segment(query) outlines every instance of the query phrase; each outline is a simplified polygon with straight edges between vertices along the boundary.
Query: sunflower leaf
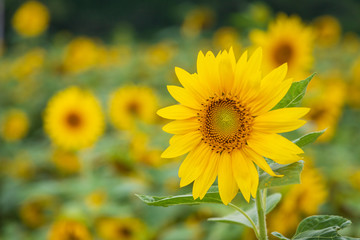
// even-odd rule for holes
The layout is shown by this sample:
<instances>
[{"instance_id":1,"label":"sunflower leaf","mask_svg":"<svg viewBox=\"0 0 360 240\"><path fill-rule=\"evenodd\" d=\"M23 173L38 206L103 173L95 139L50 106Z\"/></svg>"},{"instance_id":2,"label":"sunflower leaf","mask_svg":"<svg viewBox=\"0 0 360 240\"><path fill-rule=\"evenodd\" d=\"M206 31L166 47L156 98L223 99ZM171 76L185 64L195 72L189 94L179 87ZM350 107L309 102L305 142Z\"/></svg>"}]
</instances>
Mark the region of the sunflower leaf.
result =
<instances>
[{"instance_id":1,"label":"sunflower leaf","mask_svg":"<svg viewBox=\"0 0 360 240\"><path fill-rule=\"evenodd\" d=\"M310 76L304 80L292 83L292 84L289 90L283 98L273 109L273 110L281 108L292 107L297 106L301 101L305 94L306 90L307 87L312 78L314 77L315 73Z\"/></svg>"},{"instance_id":2,"label":"sunflower leaf","mask_svg":"<svg viewBox=\"0 0 360 240\"><path fill-rule=\"evenodd\" d=\"M304 165L303 161L299 161L291 164L283 165L275 163L270 164L271 169L277 174L280 175L285 175L282 177L274 177L264 172L260 175L259 184L259 188L261 189L286 185L295 184L299 184L300 182L300 175Z\"/></svg>"},{"instance_id":3,"label":"sunflower leaf","mask_svg":"<svg viewBox=\"0 0 360 240\"><path fill-rule=\"evenodd\" d=\"M311 143L315 142L319 136L320 137L326 130L325 128L324 130L313 132L307 134L293 141L294 143L300 147L302 147Z\"/></svg>"},{"instance_id":4,"label":"sunflower leaf","mask_svg":"<svg viewBox=\"0 0 360 240\"><path fill-rule=\"evenodd\" d=\"M318 239L343 240L360 239L358 238L354 238L341 236L338 231L345 228L351 224L351 221L342 217L338 216L328 215L314 215L316 216L311 216L301 221L294 236L290 239L295 240L313 240Z\"/></svg>"},{"instance_id":5,"label":"sunflower leaf","mask_svg":"<svg viewBox=\"0 0 360 240\"><path fill-rule=\"evenodd\" d=\"M276 237L282 240L289 240L291 239L287 238L280 233L276 232L272 232L271 234Z\"/></svg>"},{"instance_id":6,"label":"sunflower leaf","mask_svg":"<svg viewBox=\"0 0 360 240\"><path fill-rule=\"evenodd\" d=\"M226 223L230 223L244 225L248 227L252 228L252 226L248 219L241 213L239 212L235 212L233 213L228 215L224 217L214 218L209 218L208 221L222 222ZM276 193L269 196L267 196L266 207L266 214L270 212L274 209L281 199L281 195L280 193ZM252 219L255 224L257 224L258 220L257 219L257 212L256 207L254 201L249 208L245 211L248 216Z\"/></svg>"},{"instance_id":7,"label":"sunflower leaf","mask_svg":"<svg viewBox=\"0 0 360 240\"><path fill-rule=\"evenodd\" d=\"M147 204L153 206L159 206L166 207L176 205L193 205L203 203L213 203L222 204L222 202L220 198L218 188L217 186L212 186L209 190L205 196L202 200L193 198L192 194L188 194L173 196L168 196L162 197L143 195L136 195L138 198Z\"/></svg>"}]
</instances>

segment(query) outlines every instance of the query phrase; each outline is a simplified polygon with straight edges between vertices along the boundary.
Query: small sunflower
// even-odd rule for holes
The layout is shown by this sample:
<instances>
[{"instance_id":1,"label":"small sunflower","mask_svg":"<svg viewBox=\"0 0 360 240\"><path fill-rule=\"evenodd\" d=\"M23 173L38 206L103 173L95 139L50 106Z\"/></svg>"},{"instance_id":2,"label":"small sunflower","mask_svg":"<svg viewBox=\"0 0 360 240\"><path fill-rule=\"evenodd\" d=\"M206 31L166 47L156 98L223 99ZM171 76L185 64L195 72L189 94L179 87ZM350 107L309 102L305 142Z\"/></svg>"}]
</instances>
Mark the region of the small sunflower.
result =
<instances>
[{"instance_id":1,"label":"small sunflower","mask_svg":"<svg viewBox=\"0 0 360 240\"><path fill-rule=\"evenodd\" d=\"M14 142L19 140L25 137L28 131L29 127L29 120L26 114L26 113L21 110L15 109L13 109L8 112L7 112L3 118L2 123L0 127L0 135L1 133L3 139L8 142Z\"/></svg>"},{"instance_id":2,"label":"small sunflower","mask_svg":"<svg viewBox=\"0 0 360 240\"><path fill-rule=\"evenodd\" d=\"M44 120L44 126L45 130L55 144L62 148L69 150L75 150L88 147L92 145L104 131L104 118L100 104L93 94L88 91L82 90L77 87L71 87L58 93L50 100L45 111Z\"/></svg>"},{"instance_id":3,"label":"small sunflower","mask_svg":"<svg viewBox=\"0 0 360 240\"><path fill-rule=\"evenodd\" d=\"M58 221L54 223L50 230L48 237L49 240L60 240L69 239L84 240L88 240L92 239L90 232L84 224L76 220L68 219L64 219Z\"/></svg>"},{"instance_id":4,"label":"small sunflower","mask_svg":"<svg viewBox=\"0 0 360 240\"><path fill-rule=\"evenodd\" d=\"M139 120L143 121L147 123L152 123L155 119L155 114L157 106L157 100L156 96L154 92L151 88L147 87L130 86L126 86L118 89L113 93L109 103L110 120L115 127L121 130L127 130L133 128L135 120Z\"/></svg>"},{"instance_id":5,"label":"small sunflower","mask_svg":"<svg viewBox=\"0 0 360 240\"><path fill-rule=\"evenodd\" d=\"M211 51L205 55L200 51L197 62L197 73L191 74L180 68L175 69L177 77L184 88L175 86L168 86L169 93L181 104L160 109L157 113L162 117L175 120L163 127L164 131L175 135L170 140L170 146L163 152L162 157L167 158L172 158L189 153L179 168L180 186L185 186L193 182L193 197L202 199L217 177L220 195L224 204L228 204L240 190L248 202L251 194L255 198L259 179L255 164L271 175L276 176L263 157L267 157L281 164L288 164L299 160L302 149L277 133L289 132L298 128L306 122L298 119L308 112L309 108L286 108L270 111L286 94L292 83L292 79L285 79L287 68L285 63L262 78L260 69L262 57L262 51L259 47L248 60L246 51L236 63L233 50L221 52L215 57Z\"/></svg>"},{"instance_id":6,"label":"small sunflower","mask_svg":"<svg viewBox=\"0 0 360 240\"><path fill-rule=\"evenodd\" d=\"M76 173L80 171L81 167L81 163L79 158L76 153L77 152L68 151L58 148L54 150L54 151L51 158L52 161L58 170L64 173L69 174Z\"/></svg>"},{"instance_id":7,"label":"small sunflower","mask_svg":"<svg viewBox=\"0 0 360 240\"><path fill-rule=\"evenodd\" d=\"M298 78L303 78L311 68L313 63L312 51L313 49L314 34L310 28L303 25L300 18L296 16L287 17L287 15L281 14L277 17L276 22L270 23L267 33L260 30L255 30L250 33L250 38L254 45L257 46L262 47L264 51L264 69L266 73L277 67L285 63L288 63L288 72L290 76Z\"/></svg>"},{"instance_id":8,"label":"small sunflower","mask_svg":"<svg viewBox=\"0 0 360 240\"><path fill-rule=\"evenodd\" d=\"M100 219L96 225L97 231L101 239L108 240L116 240L120 239L125 240L137 240L146 239L146 227L139 219L135 218L118 218L110 217L101 219Z\"/></svg>"}]
</instances>

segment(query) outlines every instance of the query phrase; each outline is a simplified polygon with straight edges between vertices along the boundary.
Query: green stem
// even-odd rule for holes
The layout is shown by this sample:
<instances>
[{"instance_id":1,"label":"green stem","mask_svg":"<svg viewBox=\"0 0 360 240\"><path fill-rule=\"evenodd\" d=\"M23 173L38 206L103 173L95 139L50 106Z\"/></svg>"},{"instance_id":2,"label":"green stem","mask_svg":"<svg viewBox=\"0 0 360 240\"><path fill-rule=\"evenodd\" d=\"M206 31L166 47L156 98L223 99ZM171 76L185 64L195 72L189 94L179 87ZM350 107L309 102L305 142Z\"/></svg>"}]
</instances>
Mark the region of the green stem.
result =
<instances>
[{"instance_id":1,"label":"green stem","mask_svg":"<svg viewBox=\"0 0 360 240\"><path fill-rule=\"evenodd\" d=\"M258 217L259 227L259 235L258 239L261 240L268 240L267 234L266 221L265 205L266 203L266 192L259 189L257 191L256 201L256 205ZM264 192L264 196L263 194Z\"/></svg>"},{"instance_id":2,"label":"green stem","mask_svg":"<svg viewBox=\"0 0 360 240\"><path fill-rule=\"evenodd\" d=\"M239 212L245 216L247 220L251 223L252 227L257 238L257 239L261 239L259 237L259 233L256 225L253 221L247 214L247 213L237 206L231 203L228 204L228 205Z\"/></svg>"}]
</instances>

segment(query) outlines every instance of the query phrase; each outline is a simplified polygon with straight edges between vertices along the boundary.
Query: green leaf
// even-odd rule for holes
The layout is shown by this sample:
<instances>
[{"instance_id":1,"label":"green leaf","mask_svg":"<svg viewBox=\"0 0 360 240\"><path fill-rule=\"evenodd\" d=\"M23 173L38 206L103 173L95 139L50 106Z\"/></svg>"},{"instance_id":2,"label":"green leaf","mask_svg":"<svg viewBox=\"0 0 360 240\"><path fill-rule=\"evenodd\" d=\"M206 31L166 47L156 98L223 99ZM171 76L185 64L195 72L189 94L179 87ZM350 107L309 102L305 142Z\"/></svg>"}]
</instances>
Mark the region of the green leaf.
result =
<instances>
[{"instance_id":1,"label":"green leaf","mask_svg":"<svg viewBox=\"0 0 360 240\"><path fill-rule=\"evenodd\" d=\"M323 130L310 133L307 134L293 141L294 143L300 147L302 147L311 143L315 142L319 136L320 137L326 130L326 129Z\"/></svg>"},{"instance_id":2,"label":"green leaf","mask_svg":"<svg viewBox=\"0 0 360 240\"><path fill-rule=\"evenodd\" d=\"M272 232L271 234L276 237L282 240L289 240L291 239L287 238L281 234L277 232Z\"/></svg>"},{"instance_id":3,"label":"green leaf","mask_svg":"<svg viewBox=\"0 0 360 240\"><path fill-rule=\"evenodd\" d=\"M208 221L222 222L229 223L244 225L248 227L252 228L252 226L248 219L241 213L237 211L224 217L216 218L209 218ZM267 197L266 206L266 214L272 211L281 199L281 195L280 193L276 193ZM256 225L257 223L257 212L255 203L252 203L250 208L244 212L253 220Z\"/></svg>"},{"instance_id":4,"label":"green leaf","mask_svg":"<svg viewBox=\"0 0 360 240\"><path fill-rule=\"evenodd\" d=\"M277 174L281 175L285 175L282 177L274 177L264 172L260 175L259 184L259 188L261 189L286 185L295 184L299 184L300 182L300 175L303 168L304 163L303 161L299 161L291 164L283 165L275 163L271 163L270 166L273 171Z\"/></svg>"},{"instance_id":5,"label":"green leaf","mask_svg":"<svg viewBox=\"0 0 360 240\"><path fill-rule=\"evenodd\" d=\"M301 101L305 94L306 90L307 87L312 78L314 77L315 73L310 76L304 80L292 83L292 84L289 90L282 100L273 108L273 110L281 108L297 106Z\"/></svg>"},{"instance_id":6,"label":"green leaf","mask_svg":"<svg viewBox=\"0 0 360 240\"><path fill-rule=\"evenodd\" d=\"M170 196L160 197L144 195L136 195L138 198L147 204L153 206L160 206L165 207L175 205L193 205L203 203L213 203L222 204L222 202L220 198L218 188L217 186L212 186L209 190L203 199L201 201L199 198L194 200L192 194L187 194L175 196Z\"/></svg>"},{"instance_id":7,"label":"green leaf","mask_svg":"<svg viewBox=\"0 0 360 240\"><path fill-rule=\"evenodd\" d=\"M342 217L338 216L326 215L314 215L316 216L311 216L301 221L294 236L290 239L295 240L353 240L360 238L354 238L341 236L338 231L345 228L351 224L351 221ZM283 240L289 240L279 233L275 232L271 234Z\"/></svg>"}]
</instances>

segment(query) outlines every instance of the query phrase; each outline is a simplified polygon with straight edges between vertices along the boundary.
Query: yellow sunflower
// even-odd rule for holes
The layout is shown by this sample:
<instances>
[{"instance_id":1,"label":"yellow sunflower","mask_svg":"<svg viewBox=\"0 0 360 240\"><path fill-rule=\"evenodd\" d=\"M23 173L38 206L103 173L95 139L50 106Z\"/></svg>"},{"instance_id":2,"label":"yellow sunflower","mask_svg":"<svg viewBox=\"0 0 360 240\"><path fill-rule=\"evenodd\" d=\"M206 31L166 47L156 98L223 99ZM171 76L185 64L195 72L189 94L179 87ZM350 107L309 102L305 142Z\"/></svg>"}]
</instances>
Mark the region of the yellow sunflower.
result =
<instances>
[{"instance_id":1,"label":"yellow sunflower","mask_svg":"<svg viewBox=\"0 0 360 240\"><path fill-rule=\"evenodd\" d=\"M109 104L110 120L115 127L121 130L127 130L133 128L135 125L135 120L139 120L143 121L147 123L152 123L155 119L155 114L157 106L157 100L156 96L154 92L151 88L147 87L131 86L126 86L120 88L113 92Z\"/></svg>"},{"instance_id":2,"label":"yellow sunflower","mask_svg":"<svg viewBox=\"0 0 360 240\"><path fill-rule=\"evenodd\" d=\"M58 221L54 223L50 230L48 237L49 240L60 240L69 239L84 240L88 240L92 239L92 238L89 231L86 226L82 223L76 220L68 219L64 219Z\"/></svg>"},{"instance_id":3,"label":"yellow sunflower","mask_svg":"<svg viewBox=\"0 0 360 240\"><path fill-rule=\"evenodd\" d=\"M34 37L39 35L43 32L48 28L50 16L47 7L41 3L37 1L28 1L21 5L15 13L12 19L12 25L17 33L24 37Z\"/></svg>"},{"instance_id":4,"label":"yellow sunflower","mask_svg":"<svg viewBox=\"0 0 360 240\"><path fill-rule=\"evenodd\" d=\"M84 148L91 146L103 132L104 128L104 118L100 104L93 94L88 91L82 90L77 87L71 87L58 93L50 100L45 111L44 120L44 126L45 130L55 144L64 149L73 150Z\"/></svg>"},{"instance_id":5,"label":"yellow sunflower","mask_svg":"<svg viewBox=\"0 0 360 240\"><path fill-rule=\"evenodd\" d=\"M288 164L299 160L302 150L293 143L277 133L289 132L298 128L306 122L298 119L308 112L309 108L286 108L270 111L286 94L292 83L292 79L286 79L287 65L283 64L262 78L260 69L262 58L262 51L259 47L249 59L246 52L236 61L233 50L221 52L215 57L211 51L205 55L200 51L197 62L197 73L191 74L180 68L175 69L176 75L184 88L176 86L168 86L168 91L180 104L160 109L157 113L162 117L175 120L164 126L163 131L176 135L170 139L170 145L162 154L162 158L172 158L188 153L179 170L180 186L185 186L193 182L193 197L202 199L217 177L220 196L224 204L228 204L235 196L239 189L248 202L251 194L255 198L259 179L257 170L254 163L272 176L276 176L263 157L268 157L281 164Z\"/></svg>"},{"instance_id":6,"label":"yellow sunflower","mask_svg":"<svg viewBox=\"0 0 360 240\"><path fill-rule=\"evenodd\" d=\"M29 120L26 114L26 113L21 110L15 109L13 109L8 112L7 112L3 118L2 125L1 123L0 130L0 135L1 133L3 139L8 142L12 142L17 141L25 137L28 131L29 127Z\"/></svg>"},{"instance_id":7,"label":"yellow sunflower","mask_svg":"<svg viewBox=\"0 0 360 240\"><path fill-rule=\"evenodd\" d=\"M313 25L316 35L316 44L323 47L329 47L333 46L339 42L341 34L341 26L338 20L334 17L330 15L324 15L319 17L314 20Z\"/></svg>"},{"instance_id":8,"label":"yellow sunflower","mask_svg":"<svg viewBox=\"0 0 360 240\"><path fill-rule=\"evenodd\" d=\"M75 152L62 150L64 149L57 148L54 151L51 158L52 161L58 170L64 173L70 174L79 172L81 168L81 163L79 158Z\"/></svg>"},{"instance_id":9,"label":"yellow sunflower","mask_svg":"<svg viewBox=\"0 0 360 240\"><path fill-rule=\"evenodd\" d=\"M287 17L286 15L280 13L275 22L270 23L267 33L260 30L253 30L250 34L250 39L254 45L262 47L264 51L264 69L266 73L277 67L285 63L288 63L288 72L290 76L297 78L304 78L307 73L311 68L313 64L313 59L312 55L313 47L314 35L311 29L303 25L300 18L296 16Z\"/></svg>"},{"instance_id":10,"label":"yellow sunflower","mask_svg":"<svg viewBox=\"0 0 360 240\"><path fill-rule=\"evenodd\" d=\"M116 240L120 239L125 240L137 240L146 239L146 227L139 219L133 218L118 218L110 217L101 219L97 222L96 227L98 233L101 239L108 240Z\"/></svg>"}]
</instances>

